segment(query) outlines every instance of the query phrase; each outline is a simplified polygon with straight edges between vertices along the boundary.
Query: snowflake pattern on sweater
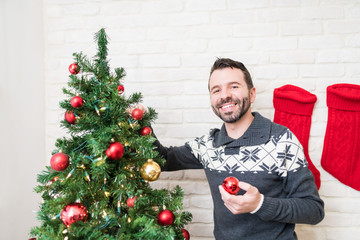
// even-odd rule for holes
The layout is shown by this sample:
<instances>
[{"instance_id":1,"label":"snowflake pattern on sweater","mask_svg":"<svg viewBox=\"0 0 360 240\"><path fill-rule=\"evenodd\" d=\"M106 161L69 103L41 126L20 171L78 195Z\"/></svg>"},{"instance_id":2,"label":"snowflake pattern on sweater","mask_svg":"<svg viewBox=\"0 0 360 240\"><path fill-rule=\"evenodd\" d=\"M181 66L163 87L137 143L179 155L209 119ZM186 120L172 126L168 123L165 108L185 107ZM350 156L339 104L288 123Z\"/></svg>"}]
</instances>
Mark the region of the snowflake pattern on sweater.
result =
<instances>
[{"instance_id":1,"label":"snowflake pattern on sweater","mask_svg":"<svg viewBox=\"0 0 360 240\"><path fill-rule=\"evenodd\" d=\"M226 146L222 146L217 148L213 147L213 137L208 134L197 138L187 143L191 148L194 154L205 168L211 171L225 171L230 173L237 172L243 173L247 172L251 172L255 174L261 171L265 171L269 174L277 174L282 177L286 177L288 172L296 172L301 167L307 167L307 162L304 156L302 146L298 140L290 130L288 130L282 135L277 137L271 136L270 140L264 144L253 146L247 146L239 147L236 154L232 154L226 155L225 150Z\"/></svg>"}]
</instances>

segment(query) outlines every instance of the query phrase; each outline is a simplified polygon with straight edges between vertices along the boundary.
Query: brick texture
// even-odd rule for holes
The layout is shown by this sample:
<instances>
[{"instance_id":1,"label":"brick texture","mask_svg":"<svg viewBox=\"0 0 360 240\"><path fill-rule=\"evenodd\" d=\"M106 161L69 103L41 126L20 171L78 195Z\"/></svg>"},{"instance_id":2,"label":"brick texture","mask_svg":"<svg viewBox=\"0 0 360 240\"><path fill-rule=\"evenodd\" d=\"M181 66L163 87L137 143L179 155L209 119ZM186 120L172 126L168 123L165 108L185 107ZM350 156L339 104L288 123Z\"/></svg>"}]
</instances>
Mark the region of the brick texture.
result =
<instances>
[{"instance_id":1,"label":"brick texture","mask_svg":"<svg viewBox=\"0 0 360 240\"><path fill-rule=\"evenodd\" d=\"M63 98L61 89L68 79L67 67L72 61L72 53L81 51L90 56L94 55L93 33L104 27L110 37L109 54L112 67L125 67L127 74L125 84L127 93L141 91L144 96L144 105L154 107L159 114L153 127L158 137L164 145L179 145L206 132L211 128L220 126L221 122L214 116L210 107L207 86L210 68L216 57L229 57L243 62L251 71L258 93L253 108L269 118L273 118L272 94L274 89L285 84L294 84L316 94L318 98L313 114L309 148L312 161L321 172L322 185L320 193L326 204L326 216L323 222L315 226L303 225L296 226L299 239L329 240L336 239L359 240L360 193L342 184L321 168L320 161L327 121L326 86L342 82L360 84L360 1L326 0L266 0L256 1L234 0L148 0L121 1L43 0L45 32L46 130L46 150L49 157L55 140L64 132L58 128L62 114L56 104ZM187 170L173 174L163 173L158 181L153 183L154 187L173 187L179 184L185 191L184 207L193 213L195 219L187 228L190 232L192 240L213 240L212 202L205 175L202 170Z\"/></svg>"}]
</instances>

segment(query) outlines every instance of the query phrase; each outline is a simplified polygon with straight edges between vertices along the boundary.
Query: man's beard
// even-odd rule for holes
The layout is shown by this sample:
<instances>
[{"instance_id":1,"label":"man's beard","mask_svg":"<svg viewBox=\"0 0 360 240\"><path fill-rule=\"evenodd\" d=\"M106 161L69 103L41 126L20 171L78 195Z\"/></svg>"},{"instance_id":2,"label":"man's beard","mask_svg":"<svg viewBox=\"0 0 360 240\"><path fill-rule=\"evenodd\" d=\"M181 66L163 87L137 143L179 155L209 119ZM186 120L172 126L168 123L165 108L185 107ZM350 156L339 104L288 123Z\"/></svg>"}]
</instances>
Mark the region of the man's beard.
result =
<instances>
[{"instance_id":1,"label":"man's beard","mask_svg":"<svg viewBox=\"0 0 360 240\"><path fill-rule=\"evenodd\" d=\"M229 97L224 100L223 100L216 104L216 107L212 106L212 108L215 114L226 123L232 123L236 122L243 117L250 107L250 102L249 97L242 98L242 102L240 99L233 99ZM221 113L219 109L221 105L225 104L230 102L235 102L238 107L239 105L239 107L235 112Z\"/></svg>"}]
</instances>

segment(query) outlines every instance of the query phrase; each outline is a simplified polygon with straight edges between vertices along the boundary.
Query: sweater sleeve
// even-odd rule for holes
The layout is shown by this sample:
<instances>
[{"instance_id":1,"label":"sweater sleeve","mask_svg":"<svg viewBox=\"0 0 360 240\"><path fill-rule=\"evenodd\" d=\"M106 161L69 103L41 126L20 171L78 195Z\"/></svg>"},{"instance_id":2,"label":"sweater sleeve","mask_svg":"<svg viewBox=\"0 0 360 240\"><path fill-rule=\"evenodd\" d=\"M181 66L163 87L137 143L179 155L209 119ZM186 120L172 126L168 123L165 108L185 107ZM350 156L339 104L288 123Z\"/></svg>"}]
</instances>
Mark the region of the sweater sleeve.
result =
<instances>
[{"instance_id":1,"label":"sweater sleeve","mask_svg":"<svg viewBox=\"0 0 360 240\"><path fill-rule=\"evenodd\" d=\"M260 209L255 214L263 220L266 221L274 221L292 223L317 224L324 218L324 203L320 197L311 172L308 168L302 147L295 135L289 129L288 132L282 136L277 145L276 150L278 153L279 161L278 165L282 176L281 176L283 188L285 195L281 198L264 195L263 203Z\"/></svg>"},{"instance_id":2,"label":"sweater sleeve","mask_svg":"<svg viewBox=\"0 0 360 240\"><path fill-rule=\"evenodd\" d=\"M163 172L164 171L173 171L187 169L199 169L203 168L197 157L194 156L191 149L188 144L186 144L182 146L172 147L174 146L169 147L165 147L158 141L160 140L156 140L154 143L160 155L166 159L166 163L164 167L162 167Z\"/></svg>"}]
</instances>

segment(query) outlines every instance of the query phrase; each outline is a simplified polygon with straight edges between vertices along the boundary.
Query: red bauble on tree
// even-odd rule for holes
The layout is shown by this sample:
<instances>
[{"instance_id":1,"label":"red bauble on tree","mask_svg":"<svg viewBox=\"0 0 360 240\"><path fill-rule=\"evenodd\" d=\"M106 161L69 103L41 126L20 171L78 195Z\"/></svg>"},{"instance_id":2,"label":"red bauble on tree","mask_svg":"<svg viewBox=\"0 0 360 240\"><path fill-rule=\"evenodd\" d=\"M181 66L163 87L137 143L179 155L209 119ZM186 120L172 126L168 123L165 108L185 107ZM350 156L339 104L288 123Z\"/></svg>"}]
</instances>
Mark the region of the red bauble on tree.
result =
<instances>
[{"instance_id":1,"label":"red bauble on tree","mask_svg":"<svg viewBox=\"0 0 360 240\"><path fill-rule=\"evenodd\" d=\"M127 201L127 206L130 208L134 208L135 202L137 198L137 196L136 196L132 198L128 198Z\"/></svg>"},{"instance_id":2,"label":"red bauble on tree","mask_svg":"<svg viewBox=\"0 0 360 240\"><path fill-rule=\"evenodd\" d=\"M58 171L62 171L66 169L68 167L69 163L69 159L68 155L67 155L63 153L56 153L51 157L50 164L52 169Z\"/></svg>"},{"instance_id":3,"label":"red bauble on tree","mask_svg":"<svg viewBox=\"0 0 360 240\"><path fill-rule=\"evenodd\" d=\"M75 124L76 120L76 118L75 114L71 111L66 111L65 114L65 120L70 124Z\"/></svg>"},{"instance_id":4,"label":"red bauble on tree","mask_svg":"<svg viewBox=\"0 0 360 240\"><path fill-rule=\"evenodd\" d=\"M123 156L124 152L124 148L122 144L118 142L113 142L115 143L111 143L109 147L106 151L106 155L107 155L109 159L116 160L120 159Z\"/></svg>"},{"instance_id":5,"label":"red bauble on tree","mask_svg":"<svg viewBox=\"0 0 360 240\"><path fill-rule=\"evenodd\" d=\"M121 95L124 91L124 86L122 85L120 85L117 87L119 95Z\"/></svg>"},{"instance_id":6,"label":"red bauble on tree","mask_svg":"<svg viewBox=\"0 0 360 240\"><path fill-rule=\"evenodd\" d=\"M72 107L77 108L81 107L83 104L83 99L79 96L75 96L71 98L70 102L72 106Z\"/></svg>"},{"instance_id":7,"label":"red bauble on tree","mask_svg":"<svg viewBox=\"0 0 360 240\"><path fill-rule=\"evenodd\" d=\"M137 108L136 108L132 111L132 115L131 113L133 119L137 120L141 120L143 117L143 111L141 109Z\"/></svg>"},{"instance_id":8,"label":"red bauble on tree","mask_svg":"<svg viewBox=\"0 0 360 240\"><path fill-rule=\"evenodd\" d=\"M184 238L184 240L190 240L190 236L189 232L185 229L182 229L183 234Z\"/></svg>"},{"instance_id":9,"label":"red bauble on tree","mask_svg":"<svg viewBox=\"0 0 360 240\"><path fill-rule=\"evenodd\" d=\"M85 206L79 203L70 203L63 208L60 218L66 227L69 228L71 224L76 223L74 222L81 221L86 222L86 220L88 216L88 211Z\"/></svg>"},{"instance_id":10,"label":"red bauble on tree","mask_svg":"<svg viewBox=\"0 0 360 240\"><path fill-rule=\"evenodd\" d=\"M70 64L69 68L69 72L72 74L78 74L80 71L80 67L76 64L78 63L74 63Z\"/></svg>"},{"instance_id":11,"label":"red bauble on tree","mask_svg":"<svg viewBox=\"0 0 360 240\"><path fill-rule=\"evenodd\" d=\"M165 209L165 210L160 211L157 217L157 220L158 224L164 226L173 224L175 217L173 213L169 210Z\"/></svg>"},{"instance_id":12,"label":"red bauble on tree","mask_svg":"<svg viewBox=\"0 0 360 240\"><path fill-rule=\"evenodd\" d=\"M237 194L237 193L240 189L240 187L238 185L239 182L237 178L231 176L229 177L228 177L224 180L222 185L225 190L229 193L233 195Z\"/></svg>"},{"instance_id":13,"label":"red bauble on tree","mask_svg":"<svg viewBox=\"0 0 360 240\"><path fill-rule=\"evenodd\" d=\"M150 127L144 127L141 131L141 135L144 136L149 135L153 132L152 131Z\"/></svg>"}]
</instances>

